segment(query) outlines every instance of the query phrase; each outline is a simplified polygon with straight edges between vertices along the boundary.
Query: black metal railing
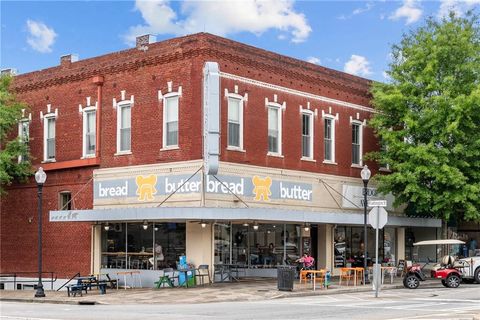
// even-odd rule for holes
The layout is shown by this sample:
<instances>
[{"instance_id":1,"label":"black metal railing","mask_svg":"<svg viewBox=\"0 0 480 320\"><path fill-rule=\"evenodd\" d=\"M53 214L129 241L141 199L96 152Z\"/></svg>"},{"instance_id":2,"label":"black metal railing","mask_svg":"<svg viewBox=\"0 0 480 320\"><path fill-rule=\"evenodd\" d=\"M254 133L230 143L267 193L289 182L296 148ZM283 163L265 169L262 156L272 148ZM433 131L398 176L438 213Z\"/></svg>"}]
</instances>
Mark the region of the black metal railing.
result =
<instances>
[{"instance_id":1,"label":"black metal railing","mask_svg":"<svg viewBox=\"0 0 480 320\"><path fill-rule=\"evenodd\" d=\"M19 271L21 272L6 272L0 273L0 283L13 283L14 289L15 291L17 288L17 284L33 283L34 284L38 283L38 271L29 272L25 272ZM42 274L42 282L50 283L51 287L51 290L53 290L53 284L57 279L57 275L53 272L46 272L45 270ZM28 280L20 279L17 278L25 278L23 277L29 278L33 278L32 280ZM49 275L49 277L44 277L43 274Z\"/></svg>"}]
</instances>

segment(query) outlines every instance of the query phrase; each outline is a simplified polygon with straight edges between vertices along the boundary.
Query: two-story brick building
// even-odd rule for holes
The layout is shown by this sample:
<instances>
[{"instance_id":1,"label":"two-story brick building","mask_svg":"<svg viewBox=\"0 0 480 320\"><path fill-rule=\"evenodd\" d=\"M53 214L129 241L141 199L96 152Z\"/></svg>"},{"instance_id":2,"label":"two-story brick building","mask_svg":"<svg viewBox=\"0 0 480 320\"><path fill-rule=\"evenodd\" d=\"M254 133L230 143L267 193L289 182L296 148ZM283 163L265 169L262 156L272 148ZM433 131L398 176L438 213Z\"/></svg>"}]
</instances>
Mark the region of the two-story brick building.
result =
<instances>
[{"instance_id":1,"label":"two-story brick building","mask_svg":"<svg viewBox=\"0 0 480 320\"><path fill-rule=\"evenodd\" d=\"M158 269L174 267L180 255L186 254L188 261L198 265L233 264L247 276L276 276L276 265L297 259L306 250L314 255L319 266L332 269L361 262L363 247L363 190L360 172L365 163L364 154L377 149L378 144L367 122L375 111L369 103L371 81L208 34L201 33L155 43L150 36L138 37L136 48L79 61L74 55L63 56L59 66L15 77L15 91L30 107L19 124L19 135L29 142L34 166L43 167L48 176L44 189L43 268L66 278L76 273L105 272L114 273L120 269L140 269L145 287L158 277ZM35 271L37 251L36 185L33 180L28 184L11 186L1 206L1 271ZM382 234L381 257L394 263L406 255L410 233L418 240L435 238L440 220L408 218L392 206L388 195L390 219ZM205 165L205 153L219 159L218 174L209 174ZM374 254L374 233L370 231L367 252ZM368 162L374 176L385 169ZM376 191L372 182L367 194L375 198Z\"/></svg>"}]
</instances>

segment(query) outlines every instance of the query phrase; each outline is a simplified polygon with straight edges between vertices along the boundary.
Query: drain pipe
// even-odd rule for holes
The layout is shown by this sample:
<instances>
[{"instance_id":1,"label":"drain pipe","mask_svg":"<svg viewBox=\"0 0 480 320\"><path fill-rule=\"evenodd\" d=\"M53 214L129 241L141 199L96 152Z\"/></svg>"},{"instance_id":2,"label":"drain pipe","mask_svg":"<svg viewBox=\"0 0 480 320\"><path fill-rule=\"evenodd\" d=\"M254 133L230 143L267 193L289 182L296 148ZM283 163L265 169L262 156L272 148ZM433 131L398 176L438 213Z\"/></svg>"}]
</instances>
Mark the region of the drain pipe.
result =
<instances>
[{"instance_id":1,"label":"drain pipe","mask_svg":"<svg viewBox=\"0 0 480 320\"><path fill-rule=\"evenodd\" d=\"M100 158L101 152L100 154L101 144L100 134L101 132L101 122L102 116L101 118L102 100L102 90L104 81L104 77L102 76L98 76L94 77L92 82L96 85L97 85L97 100L96 121L96 141L95 156L98 160Z\"/></svg>"}]
</instances>

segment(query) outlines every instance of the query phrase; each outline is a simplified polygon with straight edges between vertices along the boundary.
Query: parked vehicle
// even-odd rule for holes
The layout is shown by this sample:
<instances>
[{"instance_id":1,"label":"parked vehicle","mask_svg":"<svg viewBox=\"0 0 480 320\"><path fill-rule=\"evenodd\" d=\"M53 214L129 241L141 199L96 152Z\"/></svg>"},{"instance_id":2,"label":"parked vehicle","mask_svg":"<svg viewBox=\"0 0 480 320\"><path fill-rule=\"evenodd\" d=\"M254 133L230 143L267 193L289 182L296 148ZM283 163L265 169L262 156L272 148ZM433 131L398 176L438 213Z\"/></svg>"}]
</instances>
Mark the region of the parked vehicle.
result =
<instances>
[{"instance_id":1,"label":"parked vehicle","mask_svg":"<svg viewBox=\"0 0 480 320\"><path fill-rule=\"evenodd\" d=\"M462 281L466 283L471 283L476 282L474 283L480 284L480 256L475 256L477 257L470 257L461 259L458 261L459 267L462 271Z\"/></svg>"},{"instance_id":2,"label":"parked vehicle","mask_svg":"<svg viewBox=\"0 0 480 320\"><path fill-rule=\"evenodd\" d=\"M440 264L435 265L431 272L431 279L441 279L442 284L446 287L453 288L458 288L462 280L462 273L460 265L456 263L455 259L449 255L443 257ZM428 263L423 266L415 264L408 268L403 280L404 287L411 289L417 289L421 281L425 281L428 277L423 271L428 264L432 261L429 259ZM451 239L447 239L445 240L431 240L414 243L414 246L437 245L444 245L463 244L463 241Z\"/></svg>"}]
</instances>

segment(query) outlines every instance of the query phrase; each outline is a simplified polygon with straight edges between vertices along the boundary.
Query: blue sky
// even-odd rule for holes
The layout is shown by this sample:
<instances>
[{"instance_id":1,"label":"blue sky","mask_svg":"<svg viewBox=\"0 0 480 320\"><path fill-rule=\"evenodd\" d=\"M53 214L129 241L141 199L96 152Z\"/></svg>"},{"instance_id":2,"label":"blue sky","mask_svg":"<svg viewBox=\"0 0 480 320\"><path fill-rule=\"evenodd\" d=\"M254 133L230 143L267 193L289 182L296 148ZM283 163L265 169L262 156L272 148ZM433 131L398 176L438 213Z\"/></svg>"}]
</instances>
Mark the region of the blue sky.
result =
<instances>
[{"instance_id":1,"label":"blue sky","mask_svg":"<svg viewBox=\"0 0 480 320\"><path fill-rule=\"evenodd\" d=\"M313 1L265 0L176 2L159 0L114 1L0 1L1 21L1 51L0 62L1 68L16 68L20 74L58 65L61 54L76 53L83 59L129 48L136 35L147 33L157 34L157 41L203 30L268 50L379 81L385 81L384 71L388 69L389 53L392 45L399 42L403 33L413 30L424 23L425 18L430 16L439 18L451 9L461 14L472 8L479 12L480 0L459 1L455 0L431 1L406 0L398 1Z\"/></svg>"}]
</instances>

